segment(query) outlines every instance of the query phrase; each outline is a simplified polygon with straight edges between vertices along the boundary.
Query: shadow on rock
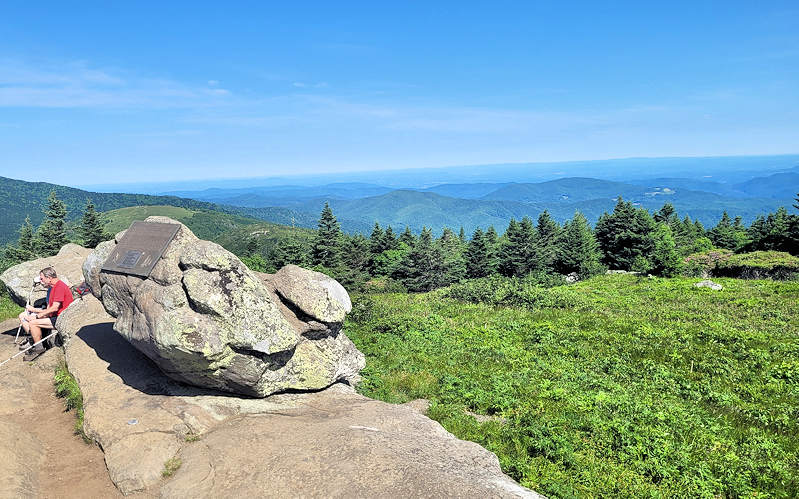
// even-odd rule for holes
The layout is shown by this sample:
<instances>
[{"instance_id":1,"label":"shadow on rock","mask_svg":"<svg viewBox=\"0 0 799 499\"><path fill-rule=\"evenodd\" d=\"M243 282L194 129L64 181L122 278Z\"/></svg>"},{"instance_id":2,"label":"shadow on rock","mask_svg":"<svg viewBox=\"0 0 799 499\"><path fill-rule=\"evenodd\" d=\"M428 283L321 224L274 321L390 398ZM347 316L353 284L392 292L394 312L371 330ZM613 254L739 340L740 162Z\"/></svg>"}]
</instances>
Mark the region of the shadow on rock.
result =
<instances>
[{"instance_id":1,"label":"shadow on rock","mask_svg":"<svg viewBox=\"0 0 799 499\"><path fill-rule=\"evenodd\" d=\"M210 395L221 396L234 396L228 393L186 385L175 381L164 375L151 360L127 342L124 338L114 331L112 322L85 325L75 334L96 352L97 357L108 364L108 370L116 375L128 386L149 395L165 395L198 396Z\"/></svg>"}]
</instances>

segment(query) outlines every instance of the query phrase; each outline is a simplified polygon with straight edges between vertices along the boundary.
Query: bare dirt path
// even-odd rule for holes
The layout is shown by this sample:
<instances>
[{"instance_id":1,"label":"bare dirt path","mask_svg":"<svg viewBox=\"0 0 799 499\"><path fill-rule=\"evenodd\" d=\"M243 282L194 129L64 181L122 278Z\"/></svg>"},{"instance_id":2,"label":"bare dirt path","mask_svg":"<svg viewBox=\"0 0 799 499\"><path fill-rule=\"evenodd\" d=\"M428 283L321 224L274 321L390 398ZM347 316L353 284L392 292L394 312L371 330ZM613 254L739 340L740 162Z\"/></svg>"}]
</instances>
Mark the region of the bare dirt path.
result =
<instances>
[{"instance_id":1,"label":"bare dirt path","mask_svg":"<svg viewBox=\"0 0 799 499\"><path fill-rule=\"evenodd\" d=\"M103 452L95 445L85 443L82 438L74 433L75 413L64 411L64 401L55 396L53 385L54 367L61 355L59 351L50 351L32 363L23 362L21 356L0 367L0 416L0 421L9 424L19 434L25 433L31 436L11 445L25 445L36 441L35 452L43 458L37 473L30 473L28 486L19 492L29 492L30 496L45 498L117 498L123 497L110 480L105 466ZM18 351L13 343L17 321L11 320L0 323L0 362ZM0 454L22 455L25 449L3 449L4 443L0 442ZM29 470L28 463L17 463L20 469Z\"/></svg>"}]
</instances>

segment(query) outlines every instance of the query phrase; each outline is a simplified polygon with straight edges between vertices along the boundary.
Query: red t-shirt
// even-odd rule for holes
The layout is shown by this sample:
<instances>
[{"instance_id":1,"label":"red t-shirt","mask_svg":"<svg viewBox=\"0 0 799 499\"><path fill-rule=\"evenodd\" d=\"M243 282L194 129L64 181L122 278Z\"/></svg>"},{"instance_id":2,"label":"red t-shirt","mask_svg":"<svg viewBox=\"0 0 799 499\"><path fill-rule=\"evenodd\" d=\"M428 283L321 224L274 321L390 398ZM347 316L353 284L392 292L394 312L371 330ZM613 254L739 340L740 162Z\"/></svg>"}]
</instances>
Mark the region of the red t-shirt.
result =
<instances>
[{"instance_id":1,"label":"red t-shirt","mask_svg":"<svg viewBox=\"0 0 799 499\"><path fill-rule=\"evenodd\" d=\"M54 302L60 302L60 306L55 315L60 315L73 301L72 293L68 286L63 281L59 280L51 289L49 294L48 309L52 304Z\"/></svg>"}]
</instances>

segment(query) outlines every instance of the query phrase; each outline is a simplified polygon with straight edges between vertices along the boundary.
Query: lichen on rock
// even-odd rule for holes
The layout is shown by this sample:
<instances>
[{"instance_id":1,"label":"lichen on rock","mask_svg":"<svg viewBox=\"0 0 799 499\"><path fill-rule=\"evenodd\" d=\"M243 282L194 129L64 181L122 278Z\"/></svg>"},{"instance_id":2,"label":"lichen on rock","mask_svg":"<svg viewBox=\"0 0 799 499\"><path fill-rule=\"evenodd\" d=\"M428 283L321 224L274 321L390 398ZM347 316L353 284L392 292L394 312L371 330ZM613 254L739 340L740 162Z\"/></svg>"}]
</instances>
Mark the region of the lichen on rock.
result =
<instances>
[{"instance_id":1,"label":"lichen on rock","mask_svg":"<svg viewBox=\"0 0 799 499\"><path fill-rule=\"evenodd\" d=\"M349 297L342 286L323 274L296 268L283 273L294 277L282 280L279 297L269 280L252 272L234 255L215 243L199 239L181 223L181 228L147 278L99 270L119 240L103 242L85 261L83 272L108 313L117 319L113 328L160 367L167 376L190 384L259 397L287 390L317 390L342 380L355 381L365 362L363 356L341 330L341 323L351 307ZM147 222L180 223L164 217L149 217ZM303 310L300 318L294 310ZM318 334L304 334L314 329Z\"/></svg>"}]
</instances>

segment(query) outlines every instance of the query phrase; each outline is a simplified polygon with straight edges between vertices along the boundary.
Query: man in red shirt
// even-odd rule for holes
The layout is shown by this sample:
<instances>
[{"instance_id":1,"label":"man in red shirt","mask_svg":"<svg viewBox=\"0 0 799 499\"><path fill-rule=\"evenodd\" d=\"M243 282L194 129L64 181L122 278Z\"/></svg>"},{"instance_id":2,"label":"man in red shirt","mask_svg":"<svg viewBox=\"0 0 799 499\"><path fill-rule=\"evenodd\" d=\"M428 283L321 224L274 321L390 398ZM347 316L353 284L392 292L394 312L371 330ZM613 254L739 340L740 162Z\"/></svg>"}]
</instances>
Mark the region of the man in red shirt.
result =
<instances>
[{"instance_id":1,"label":"man in red shirt","mask_svg":"<svg viewBox=\"0 0 799 499\"><path fill-rule=\"evenodd\" d=\"M47 267L40 271L39 277L42 284L49 288L47 308L38 309L30 305L26 305L26 315L21 317L23 329L31 335L31 344L35 344L41 340L43 329L54 329L57 318L73 301L72 292L64 282L58 279L55 269ZM45 350L44 345L36 345L24 357L24 361L30 361L42 354Z\"/></svg>"}]
</instances>

